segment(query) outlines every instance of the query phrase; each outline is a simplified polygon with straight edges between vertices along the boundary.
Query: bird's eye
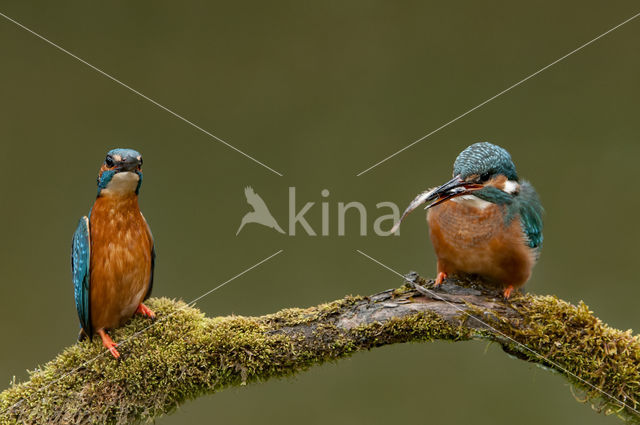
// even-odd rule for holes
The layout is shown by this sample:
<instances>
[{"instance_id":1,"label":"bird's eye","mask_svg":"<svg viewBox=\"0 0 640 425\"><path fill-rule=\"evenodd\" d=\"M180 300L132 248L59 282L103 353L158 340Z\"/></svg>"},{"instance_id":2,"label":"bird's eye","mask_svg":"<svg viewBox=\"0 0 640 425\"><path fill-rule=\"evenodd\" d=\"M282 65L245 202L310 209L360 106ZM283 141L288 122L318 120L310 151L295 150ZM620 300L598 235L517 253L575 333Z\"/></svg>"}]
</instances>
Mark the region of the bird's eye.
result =
<instances>
[{"instance_id":1,"label":"bird's eye","mask_svg":"<svg viewBox=\"0 0 640 425\"><path fill-rule=\"evenodd\" d=\"M140 160L140 164L138 165L142 166L143 164L143 160L141 156Z\"/></svg>"},{"instance_id":2,"label":"bird's eye","mask_svg":"<svg viewBox=\"0 0 640 425\"><path fill-rule=\"evenodd\" d=\"M109 167L113 167L114 166L114 162L111 156L107 156L105 160L105 164Z\"/></svg>"}]
</instances>

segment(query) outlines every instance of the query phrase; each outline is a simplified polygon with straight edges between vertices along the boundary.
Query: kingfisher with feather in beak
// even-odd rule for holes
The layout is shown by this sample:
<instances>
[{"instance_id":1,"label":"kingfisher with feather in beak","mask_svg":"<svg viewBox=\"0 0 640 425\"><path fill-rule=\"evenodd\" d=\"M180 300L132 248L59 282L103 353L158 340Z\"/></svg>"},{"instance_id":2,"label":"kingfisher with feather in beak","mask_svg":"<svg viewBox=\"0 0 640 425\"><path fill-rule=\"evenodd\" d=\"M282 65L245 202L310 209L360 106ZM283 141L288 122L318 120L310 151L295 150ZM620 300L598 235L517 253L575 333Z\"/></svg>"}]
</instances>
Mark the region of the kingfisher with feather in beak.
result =
<instances>
[{"instance_id":1,"label":"kingfisher with feather in beak","mask_svg":"<svg viewBox=\"0 0 640 425\"><path fill-rule=\"evenodd\" d=\"M513 290L522 287L530 277L541 250L543 240L542 229L542 219L543 209L536 192L531 184L526 181L520 181L510 155L505 149L487 142L480 142L469 146L459 154L454 163L452 179L438 187L419 194L408 207L390 232L395 232L404 218L412 211L424 203L432 202L426 206L430 237L437 257L437 274L435 285L440 285L448 275L467 275L476 276L489 285L500 288L505 298L509 298Z\"/></svg>"},{"instance_id":2,"label":"kingfisher with feather in beak","mask_svg":"<svg viewBox=\"0 0 640 425\"><path fill-rule=\"evenodd\" d=\"M98 192L96 200L88 216L82 217L73 236L72 249L72 272L76 306L81 328L79 339L91 338L97 333L101 338L103 344L115 358L121 357L116 345L107 332L122 325L137 312L153 319L156 314L142 303L151 295L155 259L154 242L150 229L138 206L138 195L142 179L142 155L133 149L115 149L108 152L98 175Z\"/></svg>"}]
</instances>

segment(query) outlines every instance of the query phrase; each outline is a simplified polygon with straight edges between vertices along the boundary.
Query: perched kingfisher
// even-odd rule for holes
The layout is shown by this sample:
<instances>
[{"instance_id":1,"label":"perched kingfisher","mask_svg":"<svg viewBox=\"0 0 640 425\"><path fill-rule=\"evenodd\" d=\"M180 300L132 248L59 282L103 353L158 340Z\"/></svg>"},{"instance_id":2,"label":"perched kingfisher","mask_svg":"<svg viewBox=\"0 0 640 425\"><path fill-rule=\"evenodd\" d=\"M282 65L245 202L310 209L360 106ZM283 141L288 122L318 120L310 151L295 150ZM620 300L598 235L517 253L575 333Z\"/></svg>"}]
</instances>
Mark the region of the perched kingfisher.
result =
<instances>
[{"instance_id":1,"label":"perched kingfisher","mask_svg":"<svg viewBox=\"0 0 640 425\"><path fill-rule=\"evenodd\" d=\"M98 334L103 344L116 359L120 355L107 331L121 326L137 312L153 319L156 314L142 303L152 291L155 256L154 243L150 229L138 206L138 195L143 176L141 169L143 162L141 154L133 149L114 149L108 152L98 175L98 190L97 197L88 217L82 217L73 236L72 249L72 271L76 306L81 326L80 339Z\"/></svg>"},{"instance_id":2,"label":"perched kingfisher","mask_svg":"<svg viewBox=\"0 0 640 425\"><path fill-rule=\"evenodd\" d=\"M394 233L404 218L417 207L427 202L434 201L424 208L429 210L427 216L430 236L437 258L437 274L435 285L440 285L448 275L473 275L490 285L502 289L505 298L509 298L512 292L526 283L539 256L543 242L542 227L543 208L532 185L526 181L520 181L510 155L505 149L487 142L480 142L469 146L459 154L454 163L452 179L440 186L422 193L415 198L392 229Z\"/></svg>"}]
</instances>

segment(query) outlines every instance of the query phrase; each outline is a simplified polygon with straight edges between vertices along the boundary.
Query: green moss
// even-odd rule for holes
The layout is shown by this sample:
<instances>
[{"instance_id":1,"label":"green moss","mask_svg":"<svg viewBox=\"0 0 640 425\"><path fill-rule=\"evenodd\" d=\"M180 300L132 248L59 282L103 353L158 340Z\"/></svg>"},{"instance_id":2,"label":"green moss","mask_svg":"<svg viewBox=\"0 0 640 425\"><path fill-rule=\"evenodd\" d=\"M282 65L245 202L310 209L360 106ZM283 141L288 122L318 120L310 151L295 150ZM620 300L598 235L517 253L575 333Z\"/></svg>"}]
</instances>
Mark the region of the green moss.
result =
<instances>
[{"instance_id":1,"label":"green moss","mask_svg":"<svg viewBox=\"0 0 640 425\"><path fill-rule=\"evenodd\" d=\"M402 296L410 292L413 292L413 288L410 284L406 283L406 284L393 290L392 294L393 298Z\"/></svg>"},{"instance_id":2,"label":"green moss","mask_svg":"<svg viewBox=\"0 0 640 425\"><path fill-rule=\"evenodd\" d=\"M170 412L186 400L233 385L240 385L293 374L325 361L334 361L356 352L394 343L442 339L453 341L482 337L500 341L506 351L524 359L557 369L556 363L572 373L565 373L572 382L582 387L595 406L604 411L615 411L629 419L638 420L592 388L570 375L574 374L635 407L640 393L640 341L628 331L624 332L609 328L592 315L584 304L574 306L553 297L520 296L510 302L519 314L501 317L470 307L472 312L481 315L503 334L539 353L555 364L548 363L509 339L492 332L472 330L462 322L454 326L434 313L407 310L399 317L386 317L381 321L350 322L350 318L367 305L368 298L350 296L341 300L306 309L288 309L258 318L235 316L207 318L196 309L168 299L151 299L148 305L158 313L158 321L151 328L148 319L137 317L125 326L113 332L113 339L120 343L121 360L117 361L105 352L98 340L79 343L63 351L57 358L32 373L29 381L11 387L0 394L0 423L22 423L129 423L152 418ZM393 302L410 302L412 294L407 286L392 292Z\"/></svg>"},{"instance_id":3,"label":"green moss","mask_svg":"<svg viewBox=\"0 0 640 425\"><path fill-rule=\"evenodd\" d=\"M590 402L595 409L607 414L617 414L624 420L639 424L639 416L632 409L640 409L640 337L632 335L631 330L622 331L608 327L595 317L584 303L574 306L553 296L524 295L515 298L511 303L521 316L514 318L498 318L494 315L483 317L504 335L526 346L528 350L510 340L488 331L485 335L500 342L506 351L526 360L551 368L564 375L571 382L585 393L584 401ZM632 408L626 408L608 395L622 401Z\"/></svg>"},{"instance_id":4,"label":"green moss","mask_svg":"<svg viewBox=\"0 0 640 425\"><path fill-rule=\"evenodd\" d=\"M214 392L231 385L244 385L251 382L290 375L321 362L341 358L359 350L410 339L431 339L456 335L456 331L437 319L423 315L390 321L382 325L375 323L346 331L337 327L334 318L340 313L363 301L363 297L349 297L308 309L288 309L260 318L234 316L209 319L195 309L167 299L149 299L149 306L157 312L158 320L151 328L148 319L137 317L124 327L113 332L112 338L120 344L121 360L115 360L105 352L97 338L71 346L41 369L33 372L28 382L14 386L0 394L0 413L10 409L12 414L0 414L0 419L6 423L19 414L21 423L47 423L56 420L72 422L111 423L128 423L170 412L180 403L203 393ZM85 408L87 401L91 406L90 412Z\"/></svg>"}]
</instances>

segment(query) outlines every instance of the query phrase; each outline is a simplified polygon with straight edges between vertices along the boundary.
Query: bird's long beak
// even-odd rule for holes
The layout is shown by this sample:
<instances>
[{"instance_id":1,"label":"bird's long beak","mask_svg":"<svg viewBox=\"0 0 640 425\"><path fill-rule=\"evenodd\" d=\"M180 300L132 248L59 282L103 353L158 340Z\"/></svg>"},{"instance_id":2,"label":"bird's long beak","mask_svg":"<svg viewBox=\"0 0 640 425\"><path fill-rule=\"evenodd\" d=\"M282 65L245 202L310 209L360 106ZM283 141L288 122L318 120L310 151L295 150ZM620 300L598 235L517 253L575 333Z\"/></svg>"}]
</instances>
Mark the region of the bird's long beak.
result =
<instances>
[{"instance_id":1,"label":"bird's long beak","mask_svg":"<svg viewBox=\"0 0 640 425\"><path fill-rule=\"evenodd\" d=\"M141 162L139 158L131 157L126 157L124 160L117 164L116 169L118 172L135 171L141 164Z\"/></svg>"},{"instance_id":2,"label":"bird's long beak","mask_svg":"<svg viewBox=\"0 0 640 425\"><path fill-rule=\"evenodd\" d=\"M430 201L436 201L426 205L425 210L430 208L457 196L463 195L483 187L482 185L478 184L465 182L457 175L447 182L440 186L420 194L413 200L404 212L399 220L393 227L390 232L393 233L398 229L405 217L419 206Z\"/></svg>"},{"instance_id":3,"label":"bird's long beak","mask_svg":"<svg viewBox=\"0 0 640 425\"><path fill-rule=\"evenodd\" d=\"M428 209L444 202L452 198L470 193L471 192L483 188L484 186L480 184L466 182L459 177L461 176L455 176L454 178L437 188L433 189L430 197L425 202L436 200L424 208Z\"/></svg>"}]
</instances>

